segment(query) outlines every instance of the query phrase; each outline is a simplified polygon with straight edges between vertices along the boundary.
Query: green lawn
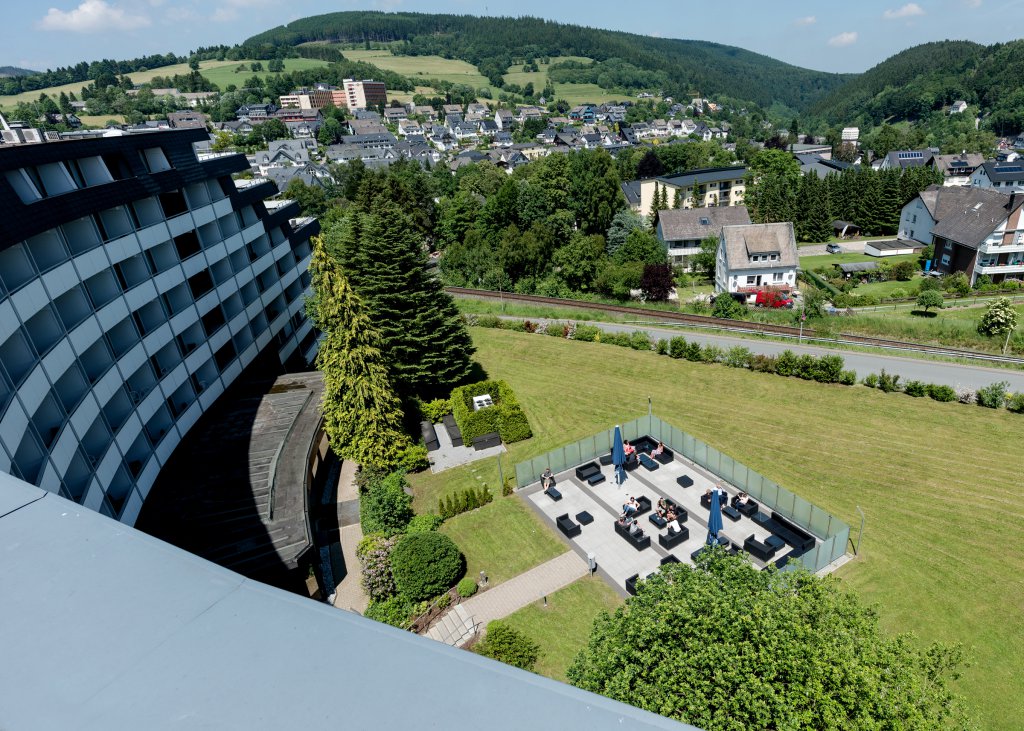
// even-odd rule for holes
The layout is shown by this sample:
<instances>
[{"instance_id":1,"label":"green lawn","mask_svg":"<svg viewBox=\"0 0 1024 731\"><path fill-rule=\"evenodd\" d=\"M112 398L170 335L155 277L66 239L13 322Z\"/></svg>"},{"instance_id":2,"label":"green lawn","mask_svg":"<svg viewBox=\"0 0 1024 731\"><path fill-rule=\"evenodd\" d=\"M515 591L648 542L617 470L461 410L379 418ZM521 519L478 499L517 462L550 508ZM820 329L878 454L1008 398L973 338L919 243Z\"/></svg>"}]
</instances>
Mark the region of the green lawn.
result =
<instances>
[{"instance_id":1,"label":"green lawn","mask_svg":"<svg viewBox=\"0 0 1024 731\"><path fill-rule=\"evenodd\" d=\"M853 290L852 294L869 295L881 298L889 297L892 291L897 289L901 290L909 296L910 293L919 289L921 281L924 277L915 276L909 281L902 282L897 280L893 280L881 282L866 282L859 285Z\"/></svg>"},{"instance_id":2,"label":"green lawn","mask_svg":"<svg viewBox=\"0 0 1024 731\"><path fill-rule=\"evenodd\" d=\"M610 92L595 84L571 84L555 83L556 99L565 99L571 106L586 103L599 104L614 101L620 101L631 98L630 94L623 92Z\"/></svg>"},{"instance_id":3,"label":"green lawn","mask_svg":"<svg viewBox=\"0 0 1024 731\"><path fill-rule=\"evenodd\" d=\"M581 579L548 597L546 607L540 602L527 606L502 620L525 634L540 645L541 653L535 669L539 674L565 682L565 672L577 653L586 645L596 616L602 609L611 612L624 602L599 576Z\"/></svg>"},{"instance_id":4,"label":"green lawn","mask_svg":"<svg viewBox=\"0 0 1024 731\"><path fill-rule=\"evenodd\" d=\"M827 385L681 361L606 345L566 341L542 336L473 328L478 359L490 377L506 379L515 390L537 436L513 448L514 460L571 442L646 412L649 395L657 414L850 523L857 534L860 507L868 518L860 557L839 572L845 584L878 606L883 625L891 631L915 631L922 640L963 641L974 661L959 684L981 728L1012 729L1024 714L1019 670L1024 664L1024 505L1020 490L1024 459L1019 448L1024 416L859 388ZM473 547L475 565L484 565L467 523L488 524L485 510L501 511L506 503L501 501L445 527ZM510 551L505 543L494 540L494 561Z\"/></svg>"},{"instance_id":5,"label":"green lawn","mask_svg":"<svg viewBox=\"0 0 1024 731\"><path fill-rule=\"evenodd\" d=\"M517 496L498 497L485 507L458 516L445 522L441 530L453 539L466 557L468 576L478 580L480 571L485 571L491 585L507 580L565 552L568 548L530 510Z\"/></svg>"},{"instance_id":6,"label":"green lawn","mask_svg":"<svg viewBox=\"0 0 1024 731\"><path fill-rule=\"evenodd\" d=\"M903 261L917 261L920 257L916 254L892 256L881 258L862 253L840 253L809 256L801 256L799 260L800 268L804 270L812 270L818 267L836 265L842 263L869 262L876 262L880 264L884 261L892 263Z\"/></svg>"}]
</instances>

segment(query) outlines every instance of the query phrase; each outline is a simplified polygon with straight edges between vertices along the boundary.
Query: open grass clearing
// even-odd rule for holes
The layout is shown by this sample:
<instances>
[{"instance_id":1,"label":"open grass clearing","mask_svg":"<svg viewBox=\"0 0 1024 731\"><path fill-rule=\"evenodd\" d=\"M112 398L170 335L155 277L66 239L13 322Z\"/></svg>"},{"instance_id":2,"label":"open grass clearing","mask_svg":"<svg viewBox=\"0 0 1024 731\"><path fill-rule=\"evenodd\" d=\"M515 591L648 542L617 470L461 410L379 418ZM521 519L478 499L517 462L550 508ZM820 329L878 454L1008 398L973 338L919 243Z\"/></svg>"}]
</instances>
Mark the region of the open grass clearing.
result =
<instances>
[{"instance_id":1,"label":"open grass clearing","mask_svg":"<svg viewBox=\"0 0 1024 731\"><path fill-rule=\"evenodd\" d=\"M265 78L289 72L307 70L328 66L328 62L318 59L294 58L284 59L284 72L267 72L268 61L260 61L264 70L259 72L252 72L250 65L254 60L246 60L226 62L213 62L219 65L208 68L201 64L201 72L203 76L216 85L222 91L232 84L240 88L244 86L246 82L254 76ZM242 71L238 69L244 67Z\"/></svg>"},{"instance_id":2,"label":"open grass clearing","mask_svg":"<svg viewBox=\"0 0 1024 731\"><path fill-rule=\"evenodd\" d=\"M633 96L626 92L616 92L606 90L596 84L573 84L557 83L553 85L556 93L556 99L563 99L573 106L586 103L599 104L630 99Z\"/></svg>"},{"instance_id":3,"label":"open grass clearing","mask_svg":"<svg viewBox=\"0 0 1024 731\"><path fill-rule=\"evenodd\" d=\"M852 524L856 536L860 507L868 518L860 557L839 572L845 584L878 605L883 624L890 631L916 631L923 640L963 641L975 662L956 686L967 698L980 728L1012 729L1024 711L1018 671L1024 664L1024 533L1024 505L1019 494L1024 458L1018 448L1024 416L885 393L860 387L833 386L682 361L615 347L475 327L472 332L479 360L491 378L505 378L515 390L537 436L512 448L515 459L570 442L646 412L648 395L653 397L655 413Z\"/></svg>"},{"instance_id":4,"label":"open grass clearing","mask_svg":"<svg viewBox=\"0 0 1024 731\"><path fill-rule=\"evenodd\" d=\"M601 610L612 612L623 603L623 599L598 577L587 577L575 582L548 597L546 606L540 601L521 609L501 621L522 632L537 643L542 650L534 671L544 676L565 682L565 673L577 653L585 647L588 641L594 620Z\"/></svg>"},{"instance_id":5,"label":"open grass clearing","mask_svg":"<svg viewBox=\"0 0 1024 731\"><path fill-rule=\"evenodd\" d=\"M500 583L566 552L567 548L528 508L517 496L502 497L498 495L493 502L481 508L460 515L445 522L441 530L452 538L466 557L467 576L478 581L481 570L485 572L491 585Z\"/></svg>"},{"instance_id":6,"label":"open grass clearing","mask_svg":"<svg viewBox=\"0 0 1024 731\"><path fill-rule=\"evenodd\" d=\"M474 88L489 87L489 80L482 75L476 67L464 61L443 58L439 56L393 56L389 50L342 50L343 55L349 60L365 62L406 76L415 81L431 79L437 79L459 84L467 84Z\"/></svg>"}]
</instances>

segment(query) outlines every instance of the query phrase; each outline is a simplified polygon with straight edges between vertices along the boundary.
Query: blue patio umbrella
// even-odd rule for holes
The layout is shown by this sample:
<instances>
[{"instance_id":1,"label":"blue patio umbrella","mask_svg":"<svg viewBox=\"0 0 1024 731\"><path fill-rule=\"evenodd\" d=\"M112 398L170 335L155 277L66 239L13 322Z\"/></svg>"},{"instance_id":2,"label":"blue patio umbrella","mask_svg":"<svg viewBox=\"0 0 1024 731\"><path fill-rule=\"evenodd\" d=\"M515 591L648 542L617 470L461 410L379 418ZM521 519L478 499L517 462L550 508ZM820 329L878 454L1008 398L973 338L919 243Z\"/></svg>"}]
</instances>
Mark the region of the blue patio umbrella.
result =
<instances>
[{"instance_id":1,"label":"blue patio umbrella","mask_svg":"<svg viewBox=\"0 0 1024 731\"><path fill-rule=\"evenodd\" d=\"M717 488L713 490L710 503L710 511L708 523L708 530L707 545L713 545L718 542L718 534L723 528L723 524L720 501L720 494Z\"/></svg>"},{"instance_id":2,"label":"blue patio umbrella","mask_svg":"<svg viewBox=\"0 0 1024 731\"><path fill-rule=\"evenodd\" d=\"M624 467L626 460L620 426L616 425L614 431L612 447L612 462L615 468L616 483L621 485L625 481L626 476Z\"/></svg>"}]
</instances>

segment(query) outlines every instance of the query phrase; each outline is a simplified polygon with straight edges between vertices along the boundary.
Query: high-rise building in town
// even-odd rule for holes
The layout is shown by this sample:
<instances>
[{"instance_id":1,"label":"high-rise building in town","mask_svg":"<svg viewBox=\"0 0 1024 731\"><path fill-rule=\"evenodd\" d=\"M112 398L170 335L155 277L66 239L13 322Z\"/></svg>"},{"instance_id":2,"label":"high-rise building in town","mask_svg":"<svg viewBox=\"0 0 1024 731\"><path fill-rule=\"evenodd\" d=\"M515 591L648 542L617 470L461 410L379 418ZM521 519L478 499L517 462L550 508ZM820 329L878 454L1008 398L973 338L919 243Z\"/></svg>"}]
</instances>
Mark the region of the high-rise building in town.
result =
<instances>
[{"instance_id":1,"label":"high-rise building in town","mask_svg":"<svg viewBox=\"0 0 1024 731\"><path fill-rule=\"evenodd\" d=\"M343 84L346 100L346 104L349 109L365 109L388 104L385 83L371 80L356 81L351 79L345 79Z\"/></svg>"}]
</instances>

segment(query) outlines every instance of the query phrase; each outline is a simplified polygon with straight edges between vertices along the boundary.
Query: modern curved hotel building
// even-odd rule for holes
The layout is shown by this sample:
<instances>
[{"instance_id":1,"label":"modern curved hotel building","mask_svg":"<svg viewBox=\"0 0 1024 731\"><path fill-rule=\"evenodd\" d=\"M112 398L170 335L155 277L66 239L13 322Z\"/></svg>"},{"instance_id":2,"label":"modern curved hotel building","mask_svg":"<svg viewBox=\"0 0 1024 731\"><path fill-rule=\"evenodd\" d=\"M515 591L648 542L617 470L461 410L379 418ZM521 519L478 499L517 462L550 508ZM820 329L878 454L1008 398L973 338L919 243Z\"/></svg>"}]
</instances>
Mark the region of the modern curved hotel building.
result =
<instances>
[{"instance_id":1,"label":"modern curved hotel building","mask_svg":"<svg viewBox=\"0 0 1024 731\"><path fill-rule=\"evenodd\" d=\"M243 154L197 156L192 143L208 139L206 130L184 130L0 145L0 470L132 525L157 475L185 433L261 350L274 349L282 361L308 358L315 349L315 336L303 310L311 236L320 230L315 219L299 219L298 205L264 202L278 191L272 182L233 181L232 174L249 168Z\"/></svg>"}]
</instances>

